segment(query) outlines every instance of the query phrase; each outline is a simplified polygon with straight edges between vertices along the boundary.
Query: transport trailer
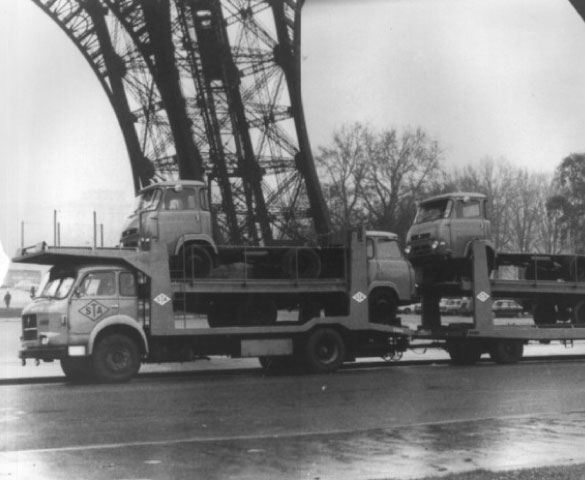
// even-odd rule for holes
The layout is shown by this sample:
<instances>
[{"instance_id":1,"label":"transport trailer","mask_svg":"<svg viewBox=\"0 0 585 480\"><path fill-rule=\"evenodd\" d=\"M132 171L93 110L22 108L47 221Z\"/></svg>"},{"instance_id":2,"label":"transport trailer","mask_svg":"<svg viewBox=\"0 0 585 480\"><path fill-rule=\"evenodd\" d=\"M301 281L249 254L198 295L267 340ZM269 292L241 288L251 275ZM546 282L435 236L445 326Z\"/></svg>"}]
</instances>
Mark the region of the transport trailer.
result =
<instances>
[{"instance_id":1,"label":"transport trailer","mask_svg":"<svg viewBox=\"0 0 585 480\"><path fill-rule=\"evenodd\" d=\"M413 331L394 322L390 316L372 315L372 309L388 313L388 302L376 300L384 282L372 276L371 271L377 269L375 250L363 231L350 233L343 249L341 275L337 278L315 279L296 278L260 279L236 277L180 280L171 276L167 246L152 240L149 250L119 249L50 248L43 245L36 249L23 251L13 262L51 265L48 282L35 300L23 310L20 358L47 361L59 360L66 376L72 381L120 382L129 380L137 373L142 362L182 362L214 355L237 357L259 357L263 367L271 369L294 368L317 372L333 372L343 363L361 357L391 357L406 350Z\"/></svg>"},{"instance_id":2,"label":"transport trailer","mask_svg":"<svg viewBox=\"0 0 585 480\"><path fill-rule=\"evenodd\" d=\"M585 261L583 256L567 255L503 254L497 256L496 267L514 267L519 274L515 279L494 279L489 251L485 241L477 240L472 243L471 267L472 275L470 279L460 278L458 282L441 283L423 282L421 290L422 324L413 338L440 341L455 364L472 364L478 361L483 353L488 353L496 363L515 363L522 358L524 345L532 340L547 343L551 341L569 342L585 339L585 276L578 267ZM442 325L439 307L439 299L446 296L472 297L473 303L472 322ZM533 312L534 324L515 324L511 322L503 326L495 321L492 306L493 301L500 298L513 299Z\"/></svg>"}]
</instances>

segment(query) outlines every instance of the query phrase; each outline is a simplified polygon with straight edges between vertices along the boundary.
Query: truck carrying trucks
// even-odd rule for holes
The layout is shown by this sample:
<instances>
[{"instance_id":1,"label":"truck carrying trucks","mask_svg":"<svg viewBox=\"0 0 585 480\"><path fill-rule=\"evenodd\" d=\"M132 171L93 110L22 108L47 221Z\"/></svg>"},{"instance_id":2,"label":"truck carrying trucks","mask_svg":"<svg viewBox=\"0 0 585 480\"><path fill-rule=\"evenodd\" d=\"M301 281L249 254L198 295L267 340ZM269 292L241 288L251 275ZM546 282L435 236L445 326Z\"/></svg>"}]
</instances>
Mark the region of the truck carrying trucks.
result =
<instances>
[{"instance_id":1,"label":"truck carrying trucks","mask_svg":"<svg viewBox=\"0 0 585 480\"><path fill-rule=\"evenodd\" d=\"M136 374L141 362L181 362L213 355L226 355L234 357L260 357L263 366L272 368L295 364L319 372L334 371L344 362L363 356L393 356L407 348L410 329L402 326L395 313L398 305L412 303L415 294L414 271L401 252L396 235L384 232L348 232L326 246L301 247L218 247L207 230L201 182L182 182L151 187L139 200L139 207L122 237L126 247L98 249L48 247L44 244L22 250L13 262L51 265L48 282L37 298L22 312L23 329L20 358L48 361L59 360L66 376L72 380L93 379L106 382L126 381ZM167 211L167 192L182 193L191 188L195 201ZM190 247L207 252L212 263L207 265L187 254ZM191 215L191 225L199 223L203 228L185 228L185 219L175 220L174 213L181 217ZM147 201L146 195L159 198L159 202Z\"/></svg>"},{"instance_id":2,"label":"truck carrying trucks","mask_svg":"<svg viewBox=\"0 0 585 480\"><path fill-rule=\"evenodd\" d=\"M522 357L524 344L530 341L548 342L556 340L570 345L573 340L585 339L585 256L565 254L502 253L495 250L489 238L490 230L485 207L486 197L480 194L455 192L434 197L421 202L413 225L408 233L406 250L417 271L422 307L422 326L413 338L432 340L441 340L455 363L467 364L476 362L486 351L498 363L514 363ZM472 297L474 306L472 322L442 325L439 304L443 297ZM491 302L498 299L514 299L533 315L533 323L519 322L495 322ZM515 272L513 276L505 277L499 273L504 269Z\"/></svg>"}]
</instances>

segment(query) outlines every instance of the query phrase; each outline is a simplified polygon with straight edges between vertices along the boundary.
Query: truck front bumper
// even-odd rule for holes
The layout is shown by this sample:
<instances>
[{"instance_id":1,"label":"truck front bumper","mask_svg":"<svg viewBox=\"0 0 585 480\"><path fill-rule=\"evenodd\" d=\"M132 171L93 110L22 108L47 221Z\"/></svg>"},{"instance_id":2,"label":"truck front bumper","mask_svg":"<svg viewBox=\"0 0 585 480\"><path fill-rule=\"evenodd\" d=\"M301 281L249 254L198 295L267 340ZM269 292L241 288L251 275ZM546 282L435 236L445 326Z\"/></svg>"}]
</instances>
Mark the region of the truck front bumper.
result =
<instances>
[{"instance_id":1,"label":"truck front bumper","mask_svg":"<svg viewBox=\"0 0 585 480\"><path fill-rule=\"evenodd\" d=\"M24 361L27 359L33 359L48 362L67 357L68 355L68 350L66 346L51 347L43 346L30 346L21 348L18 353L19 358Z\"/></svg>"}]
</instances>

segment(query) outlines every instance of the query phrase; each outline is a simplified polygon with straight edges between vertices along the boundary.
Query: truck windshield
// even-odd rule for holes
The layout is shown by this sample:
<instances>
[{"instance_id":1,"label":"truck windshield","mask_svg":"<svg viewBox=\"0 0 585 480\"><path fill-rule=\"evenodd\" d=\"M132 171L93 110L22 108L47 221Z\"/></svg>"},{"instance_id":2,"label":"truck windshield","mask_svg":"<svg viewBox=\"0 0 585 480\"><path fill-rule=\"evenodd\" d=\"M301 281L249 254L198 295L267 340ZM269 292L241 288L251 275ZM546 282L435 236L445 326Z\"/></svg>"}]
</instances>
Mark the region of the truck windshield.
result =
<instances>
[{"instance_id":1,"label":"truck windshield","mask_svg":"<svg viewBox=\"0 0 585 480\"><path fill-rule=\"evenodd\" d=\"M142 211L157 210L162 194L160 189L156 188L144 192L137 197L135 205L134 212L135 213Z\"/></svg>"},{"instance_id":2,"label":"truck windshield","mask_svg":"<svg viewBox=\"0 0 585 480\"><path fill-rule=\"evenodd\" d=\"M426 203L420 205L413 223L417 224L450 217L453 206L453 201L450 199L444 199Z\"/></svg>"},{"instance_id":3,"label":"truck windshield","mask_svg":"<svg viewBox=\"0 0 585 480\"><path fill-rule=\"evenodd\" d=\"M63 274L49 280L43 289L39 297L46 298L59 299L63 299L67 297L73 285L75 280L74 276L67 274Z\"/></svg>"}]
</instances>

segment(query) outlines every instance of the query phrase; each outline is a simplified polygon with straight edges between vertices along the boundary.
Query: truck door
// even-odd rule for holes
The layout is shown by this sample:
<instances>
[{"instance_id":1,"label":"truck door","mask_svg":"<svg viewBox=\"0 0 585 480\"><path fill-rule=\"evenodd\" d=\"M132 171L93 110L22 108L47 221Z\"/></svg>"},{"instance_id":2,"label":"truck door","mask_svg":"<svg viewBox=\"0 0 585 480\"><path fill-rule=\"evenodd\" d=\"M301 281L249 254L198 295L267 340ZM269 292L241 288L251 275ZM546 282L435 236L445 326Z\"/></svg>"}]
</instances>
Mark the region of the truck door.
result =
<instances>
[{"instance_id":1,"label":"truck door","mask_svg":"<svg viewBox=\"0 0 585 480\"><path fill-rule=\"evenodd\" d=\"M471 239L485 238L486 226L487 221L484 216L484 210L482 200L477 198L471 198L458 201L456 206L454 215L451 224L451 243L453 250L453 255L457 257L464 256L466 246Z\"/></svg>"},{"instance_id":2,"label":"truck door","mask_svg":"<svg viewBox=\"0 0 585 480\"><path fill-rule=\"evenodd\" d=\"M192 188L181 187L181 188L172 188L166 189L161 208L158 213L158 233L159 239L169 244L171 249L174 249L173 241L186 234L196 234L201 233L202 229L201 211L198 205L196 194L196 190Z\"/></svg>"},{"instance_id":3,"label":"truck door","mask_svg":"<svg viewBox=\"0 0 585 480\"><path fill-rule=\"evenodd\" d=\"M96 324L111 316L119 313L121 307L116 282L116 272L112 270L89 271L83 277L73 293L71 299L69 319L70 331L70 335L84 335L88 334L92 331ZM124 301L122 308L126 309L127 305Z\"/></svg>"},{"instance_id":4,"label":"truck door","mask_svg":"<svg viewBox=\"0 0 585 480\"><path fill-rule=\"evenodd\" d=\"M409 300L412 295L412 289L414 272L410 264L404 256L396 239L384 237L370 237L367 242L372 242L371 247L373 247L373 256L368 253L368 263L369 278L370 282L378 281L392 284L396 290L400 300Z\"/></svg>"}]
</instances>

